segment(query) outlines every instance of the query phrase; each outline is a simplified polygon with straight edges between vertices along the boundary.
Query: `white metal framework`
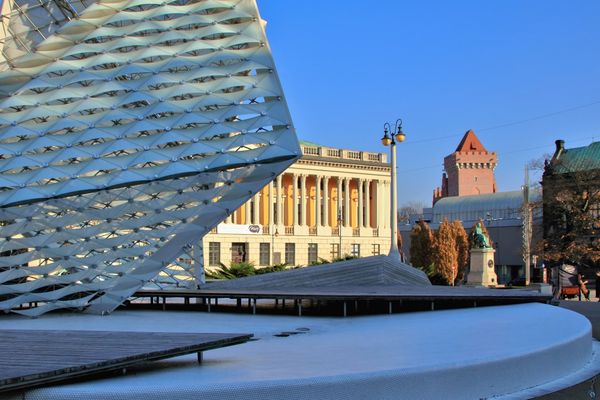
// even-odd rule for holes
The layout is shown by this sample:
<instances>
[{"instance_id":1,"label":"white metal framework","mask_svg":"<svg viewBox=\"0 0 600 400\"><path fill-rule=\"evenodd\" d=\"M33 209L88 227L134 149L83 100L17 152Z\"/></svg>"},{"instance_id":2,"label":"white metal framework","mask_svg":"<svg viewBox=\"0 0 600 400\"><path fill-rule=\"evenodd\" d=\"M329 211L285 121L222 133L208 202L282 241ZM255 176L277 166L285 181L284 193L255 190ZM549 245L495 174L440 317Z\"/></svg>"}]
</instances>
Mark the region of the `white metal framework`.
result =
<instances>
[{"instance_id":1,"label":"white metal framework","mask_svg":"<svg viewBox=\"0 0 600 400\"><path fill-rule=\"evenodd\" d=\"M176 280L182 258L210 230L299 157L299 148L255 0L102 0L96 3L64 0L5 0L2 7L0 80L0 310L34 316L57 308L75 308L102 313L112 311L138 288L161 273Z\"/></svg>"}]
</instances>

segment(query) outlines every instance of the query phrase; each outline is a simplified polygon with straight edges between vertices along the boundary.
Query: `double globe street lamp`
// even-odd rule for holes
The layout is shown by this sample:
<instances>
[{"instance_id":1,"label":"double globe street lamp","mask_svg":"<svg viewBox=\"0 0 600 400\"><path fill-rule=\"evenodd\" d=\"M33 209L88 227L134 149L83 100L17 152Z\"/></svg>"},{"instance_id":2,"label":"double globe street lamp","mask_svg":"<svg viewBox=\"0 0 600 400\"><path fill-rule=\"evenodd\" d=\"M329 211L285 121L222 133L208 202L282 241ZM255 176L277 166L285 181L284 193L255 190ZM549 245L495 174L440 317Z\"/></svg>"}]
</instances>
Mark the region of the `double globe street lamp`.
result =
<instances>
[{"instance_id":1,"label":"double globe street lamp","mask_svg":"<svg viewBox=\"0 0 600 400\"><path fill-rule=\"evenodd\" d=\"M397 200L397 183L396 160L396 143L400 143L404 141L406 137L402 130L402 120L397 118L393 131L390 123L386 122L384 125L384 135L381 140L382 144L385 146L390 146L391 164L391 183L390 187L391 191L390 201L391 213L391 245L389 255L392 258L397 261L401 261L401 258L397 244L397 234L398 226L397 211L398 207Z\"/></svg>"}]
</instances>

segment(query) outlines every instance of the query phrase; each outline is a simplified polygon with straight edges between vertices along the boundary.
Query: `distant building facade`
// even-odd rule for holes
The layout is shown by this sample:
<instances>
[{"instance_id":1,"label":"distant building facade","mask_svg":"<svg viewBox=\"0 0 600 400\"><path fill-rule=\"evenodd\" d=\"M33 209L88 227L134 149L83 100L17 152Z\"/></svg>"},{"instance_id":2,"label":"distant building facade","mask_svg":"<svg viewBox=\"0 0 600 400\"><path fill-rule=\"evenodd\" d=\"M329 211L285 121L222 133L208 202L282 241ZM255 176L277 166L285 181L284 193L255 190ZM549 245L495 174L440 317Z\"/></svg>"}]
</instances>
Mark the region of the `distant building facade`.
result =
<instances>
[{"instance_id":1,"label":"distant building facade","mask_svg":"<svg viewBox=\"0 0 600 400\"><path fill-rule=\"evenodd\" d=\"M442 186L434 190L432 208L425 208L422 215L412 216L406 224L399 227L403 245L403 250L410 263L410 234L413 224L420 219L426 221L434 231L444 219L460 221L468 232L479 220L483 220L493 242L496 253L495 267L499 284L505 284L524 275L524 207L541 201L541 194L540 190L497 192L496 182L494 172L498 162L497 154L486 149L473 131L469 130L465 134L454 152L444 158L444 173L442 179ZM533 212L531 226L541 226L541 212ZM540 229L532 229L531 241L535 243L541 239ZM524 193L528 193L526 202ZM541 265L541 257L537 265Z\"/></svg>"},{"instance_id":2,"label":"distant building facade","mask_svg":"<svg viewBox=\"0 0 600 400\"><path fill-rule=\"evenodd\" d=\"M434 204L439 200L446 197L474 195L496 193L496 182L494 172L497 162L497 156L495 152L490 152L486 150L473 131L469 130L464 135L456 150L451 154L444 158L444 171L442 177L442 185L434 190L433 199Z\"/></svg>"},{"instance_id":3,"label":"distant building facade","mask_svg":"<svg viewBox=\"0 0 600 400\"><path fill-rule=\"evenodd\" d=\"M228 265L233 262L251 262L258 267L285 263L291 266L307 265L320 259L330 260L346 255L361 257L374 255L385 254L389 251L391 230L389 209L390 189L390 167L385 154L326 147L301 141L302 157L203 238L204 264L207 269L217 267L221 263Z\"/></svg>"},{"instance_id":4,"label":"distant building facade","mask_svg":"<svg viewBox=\"0 0 600 400\"><path fill-rule=\"evenodd\" d=\"M555 140L556 148L552 158L545 165L542 183L543 188L544 236L547 256L555 261L560 261L556 258L561 255L579 264L600 267L600 142L594 142L587 146L566 149L564 140Z\"/></svg>"}]
</instances>

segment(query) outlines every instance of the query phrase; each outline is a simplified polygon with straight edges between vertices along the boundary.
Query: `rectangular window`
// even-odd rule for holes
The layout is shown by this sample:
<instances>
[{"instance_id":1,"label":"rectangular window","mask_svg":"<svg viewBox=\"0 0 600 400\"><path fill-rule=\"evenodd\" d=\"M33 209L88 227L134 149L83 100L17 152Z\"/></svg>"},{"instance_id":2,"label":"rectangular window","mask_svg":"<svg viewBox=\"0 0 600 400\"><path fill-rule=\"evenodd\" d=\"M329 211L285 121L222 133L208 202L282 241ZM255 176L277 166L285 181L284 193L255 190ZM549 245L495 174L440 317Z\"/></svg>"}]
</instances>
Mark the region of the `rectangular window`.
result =
<instances>
[{"instance_id":1,"label":"rectangular window","mask_svg":"<svg viewBox=\"0 0 600 400\"><path fill-rule=\"evenodd\" d=\"M221 260L220 251L220 242L209 242L209 266L218 266Z\"/></svg>"},{"instance_id":2,"label":"rectangular window","mask_svg":"<svg viewBox=\"0 0 600 400\"><path fill-rule=\"evenodd\" d=\"M316 243L309 243L308 246L308 263L310 264L314 263L318 261L318 244Z\"/></svg>"},{"instance_id":3,"label":"rectangular window","mask_svg":"<svg viewBox=\"0 0 600 400\"><path fill-rule=\"evenodd\" d=\"M331 245L330 252L330 256L332 261L336 259L340 258L339 244L337 243L332 243Z\"/></svg>"},{"instance_id":4,"label":"rectangular window","mask_svg":"<svg viewBox=\"0 0 600 400\"><path fill-rule=\"evenodd\" d=\"M270 243L260 243L259 250L259 265L264 266L269 266L270 264Z\"/></svg>"},{"instance_id":5,"label":"rectangular window","mask_svg":"<svg viewBox=\"0 0 600 400\"><path fill-rule=\"evenodd\" d=\"M380 255L380 244L372 244L372 255Z\"/></svg>"},{"instance_id":6,"label":"rectangular window","mask_svg":"<svg viewBox=\"0 0 600 400\"><path fill-rule=\"evenodd\" d=\"M248 262L247 255L248 247L248 243L239 242L237 243L232 243L231 251L232 249L231 258L231 262L234 263Z\"/></svg>"},{"instance_id":7,"label":"rectangular window","mask_svg":"<svg viewBox=\"0 0 600 400\"><path fill-rule=\"evenodd\" d=\"M294 266L295 264L295 243L285 243L285 262L287 265Z\"/></svg>"},{"instance_id":8,"label":"rectangular window","mask_svg":"<svg viewBox=\"0 0 600 400\"><path fill-rule=\"evenodd\" d=\"M356 257L360 257L360 244L354 243L351 246L351 256Z\"/></svg>"}]
</instances>

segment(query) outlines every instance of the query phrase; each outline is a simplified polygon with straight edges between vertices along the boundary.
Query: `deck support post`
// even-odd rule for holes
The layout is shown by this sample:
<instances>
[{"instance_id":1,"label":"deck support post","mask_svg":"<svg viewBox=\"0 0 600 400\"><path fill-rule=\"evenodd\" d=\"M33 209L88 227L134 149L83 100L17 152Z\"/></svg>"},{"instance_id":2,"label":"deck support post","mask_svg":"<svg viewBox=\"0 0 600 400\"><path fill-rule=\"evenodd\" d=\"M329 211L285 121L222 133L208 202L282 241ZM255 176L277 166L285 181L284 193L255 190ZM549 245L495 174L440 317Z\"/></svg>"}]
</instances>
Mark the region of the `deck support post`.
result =
<instances>
[{"instance_id":1,"label":"deck support post","mask_svg":"<svg viewBox=\"0 0 600 400\"><path fill-rule=\"evenodd\" d=\"M302 315L302 301L301 299L297 301L298 307L298 316L301 317Z\"/></svg>"},{"instance_id":2,"label":"deck support post","mask_svg":"<svg viewBox=\"0 0 600 400\"><path fill-rule=\"evenodd\" d=\"M347 317L347 304L345 300L343 303L343 316L346 317Z\"/></svg>"},{"instance_id":3,"label":"deck support post","mask_svg":"<svg viewBox=\"0 0 600 400\"><path fill-rule=\"evenodd\" d=\"M390 301L388 301L388 314L392 314L393 308L392 302Z\"/></svg>"},{"instance_id":4,"label":"deck support post","mask_svg":"<svg viewBox=\"0 0 600 400\"><path fill-rule=\"evenodd\" d=\"M256 303L257 301L255 297L253 300L252 308L252 312L254 316L256 313Z\"/></svg>"},{"instance_id":5,"label":"deck support post","mask_svg":"<svg viewBox=\"0 0 600 400\"><path fill-rule=\"evenodd\" d=\"M201 352L197 352L197 356L198 364L202 364L203 362L203 352L199 351Z\"/></svg>"}]
</instances>

